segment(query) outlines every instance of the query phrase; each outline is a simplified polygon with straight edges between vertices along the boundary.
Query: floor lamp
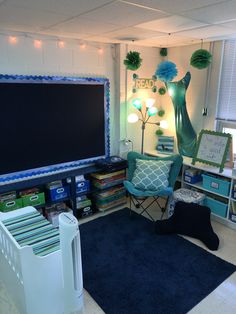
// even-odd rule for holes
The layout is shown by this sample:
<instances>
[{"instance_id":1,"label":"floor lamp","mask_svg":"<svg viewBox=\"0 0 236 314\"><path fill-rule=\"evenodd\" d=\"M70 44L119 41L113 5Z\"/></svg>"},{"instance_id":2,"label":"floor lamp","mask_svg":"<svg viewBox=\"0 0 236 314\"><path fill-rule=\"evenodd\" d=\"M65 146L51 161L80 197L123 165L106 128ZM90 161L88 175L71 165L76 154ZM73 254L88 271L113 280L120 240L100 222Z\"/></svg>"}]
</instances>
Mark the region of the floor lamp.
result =
<instances>
[{"instance_id":1,"label":"floor lamp","mask_svg":"<svg viewBox=\"0 0 236 314\"><path fill-rule=\"evenodd\" d=\"M146 100L145 105L145 109L142 108L142 100L139 98L137 98L132 101L132 105L139 111L141 118L137 115L138 114L133 113L128 116L128 122L130 123L134 123L138 121L141 121L142 125L141 126L142 133L141 134L141 153L143 154L144 143L144 139L146 124L153 124L165 129L169 128L168 127L168 124L166 120L164 120L157 122L150 122L149 119L153 116L157 115L158 111L158 109L157 108L153 106L155 101L155 99L150 98Z\"/></svg>"}]
</instances>

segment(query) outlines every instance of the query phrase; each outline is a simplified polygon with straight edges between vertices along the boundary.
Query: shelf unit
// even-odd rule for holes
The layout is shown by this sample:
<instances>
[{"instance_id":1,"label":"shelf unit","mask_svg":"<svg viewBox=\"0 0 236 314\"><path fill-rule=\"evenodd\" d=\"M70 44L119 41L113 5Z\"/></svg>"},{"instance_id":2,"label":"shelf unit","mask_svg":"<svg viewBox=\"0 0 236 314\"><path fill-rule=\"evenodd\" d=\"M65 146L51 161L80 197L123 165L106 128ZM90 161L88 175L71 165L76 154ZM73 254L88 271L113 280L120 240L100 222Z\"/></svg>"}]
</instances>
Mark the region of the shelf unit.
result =
<instances>
[{"instance_id":1,"label":"shelf unit","mask_svg":"<svg viewBox=\"0 0 236 314\"><path fill-rule=\"evenodd\" d=\"M230 212L231 214L230 208L234 206L236 212L236 198L233 198L232 195L233 188L236 184L236 176L232 174L232 168L225 168L222 173L219 173L219 168L212 167L202 163L198 163L198 162L194 165L192 165L192 158L183 156L183 166L180 174L177 179L177 182L181 182L181 187L185 188L194 189L200 192L210 196L217 197L223 200L227 205L227 214L225 218L218 215L212 213L212 218L217 221L233 229L236 229L236 219L234 223L234 221L230 220ZM220 178L228 180L230 183L230 187L228 196L224 196L216 192L209 191L209 190L204 188L202 182L193 183L185 182L184 179L184 172L186 168L191 168L200 170L211 175L214 175ZM167 156L166 154L162 154L154 150L149 150L144 153L150 156ZM236 213L234 214L235 218L236 218Z\"/></svg>"},{"instance_id":2,"label":"shelf unit","mask_svg":"<svg viewBox=\"0 0 236 314\"><path fill-rule=\"evenodd\" d=\"M19 191L34 187L42 186L54 181L61 180L65 180L70 177L70 197L65 199L71 201L72 209L73 213L76 214L76 199L77 195L76 188L76 176L81 175L88 175L91 173L97 172L99 171L98 167L94 166L88 166L66 171L60 173L56 173L48 174L44 176L28 178L17 182L12 182L0 184L0 194L12 191ZM58 203L56 202L49 202L52 204ZM65 200L63 199L57 201L60 202ZM3 215L5 214L1 213Z\"/></svg>"},{"instance_id":3,"label":"shelf unit","mask_svg":"<svg viewBox=\"0 0 236 314\"><path fill-rule=\"evenodd\" d=\"M228 168L225 168L222 173L219 173L219 169L214 167L209 166L201 163L197 163L194 165L192 165L192 158L184 157L182 170L181 177L181 187L185 188L194 189L205 194L210 197L217 198L227 205L226 217L222 217L212 212L212 218L217 221L223 223L231 228L236 229L236 220L235 222L230 219L231 211L231 207L234 203L236 207L236 199L232 197L233 188L236 183L236 177L232 175L232 169ZM203 186L203 182L202 181L194 183L189 183L184 180L184 176L185 170L190 168L199 170L207 174L212 175L223 180L227 180L230 184L229 192L228 195L223 195L214 191L209 190Z\"/></svg>"},{"instance_id":4,"label":"shelf unit","mask_svg":"<svg viewBox=\"0 0 236 314\"><path fill-rule=\"evenodd\" d=\"M83 175L92 183L92 178L91 174L96 174L101 172L100 168L93 166L84 167L63 172L54 174L49 174L44 176L32 178L27 178L24 180L16 182L11 182L3 184L0 184L0 194L13 191L17 191L18 192L29 188L46 186L48 183L59 180L67 181L69 179L70 190L70 194L68 197L56 200L57 201L48 201L46 198L45 204L35 206L38 210L41 208L45 208L45 206L52 205L62 202L70 202L73 213L76 217L78 213L77 202L77 196L89 195L89 199L92 199L92 204L93 212L98 211L96 210L102 211L99 207L93 199L94 199L93 195L100 193L105 193L106 191L110 191L123 184L123 179L115 181L111 187L105 187L100 188L96 187L91 184L91 188L89 191L78 193L76 187L76 176ZM113 193L113 197L116 196L117 198L117 202L114 201L113 206L106 208L108 209L113 208L125 203L124 198L122 203L118 196L119 191ZM111 177L114 171L107 171L104 173L108 174L111 173ZM126 166L118 170L125 172ZM4 216L4 212L0 212L0 215Z\"/></svg>"}]
</instances>

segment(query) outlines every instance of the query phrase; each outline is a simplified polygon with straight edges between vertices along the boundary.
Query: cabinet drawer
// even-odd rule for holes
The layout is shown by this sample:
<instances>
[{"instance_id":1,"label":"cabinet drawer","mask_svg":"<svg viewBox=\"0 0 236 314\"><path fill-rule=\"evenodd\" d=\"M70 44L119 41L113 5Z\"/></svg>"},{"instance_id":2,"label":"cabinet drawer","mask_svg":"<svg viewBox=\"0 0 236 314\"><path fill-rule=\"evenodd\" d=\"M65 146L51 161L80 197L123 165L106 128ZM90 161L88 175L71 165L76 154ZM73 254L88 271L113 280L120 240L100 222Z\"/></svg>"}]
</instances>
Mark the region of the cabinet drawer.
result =
<instances>
[{"instance_id":1,"label":"cabinet drawer","mask_svg":"<svg viewBox=\"0 0 236 314\"><path fill-rule=\"evenodd\" d=\"M211 210L211 212L215 214L225 218L227 215L227 204L226 204L222 202L209 197L206 197L205 201L205 205L209 207Z\"/></svg>"},{"instance_id":2,"label":"cabinet drawer","mask_svg":"<svg viewBox=\"0 0 236 314\"><path fill-rule=\"evenodd\" d=\"M229 195L230 183L229 181L223 180L210 175L202 174L203 182L203 188L210 191L214 193L217 193L223 196L227 196Z\"/></svg>"}]
</instances>

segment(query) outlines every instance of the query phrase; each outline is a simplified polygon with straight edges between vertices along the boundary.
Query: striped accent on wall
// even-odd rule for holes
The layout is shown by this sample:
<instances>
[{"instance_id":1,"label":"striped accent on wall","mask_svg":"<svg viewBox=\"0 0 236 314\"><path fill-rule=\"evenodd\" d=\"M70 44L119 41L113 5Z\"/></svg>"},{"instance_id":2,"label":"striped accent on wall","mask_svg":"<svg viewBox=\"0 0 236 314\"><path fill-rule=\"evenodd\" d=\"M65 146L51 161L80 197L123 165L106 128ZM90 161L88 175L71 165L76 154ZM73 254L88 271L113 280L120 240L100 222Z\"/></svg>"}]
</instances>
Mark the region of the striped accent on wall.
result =
<instances>
[{"instance_id":1,"label":"striped accent on wall","mask_svg":"<svg viewBox=\"0 0 236 314\"><path fill-rule=\"evenodd\" d=\"M174 149L174 136L158 136L158 143L157 148L156 146L157 151L165 153L173 153Z\"/></svg>"}]
</instances>

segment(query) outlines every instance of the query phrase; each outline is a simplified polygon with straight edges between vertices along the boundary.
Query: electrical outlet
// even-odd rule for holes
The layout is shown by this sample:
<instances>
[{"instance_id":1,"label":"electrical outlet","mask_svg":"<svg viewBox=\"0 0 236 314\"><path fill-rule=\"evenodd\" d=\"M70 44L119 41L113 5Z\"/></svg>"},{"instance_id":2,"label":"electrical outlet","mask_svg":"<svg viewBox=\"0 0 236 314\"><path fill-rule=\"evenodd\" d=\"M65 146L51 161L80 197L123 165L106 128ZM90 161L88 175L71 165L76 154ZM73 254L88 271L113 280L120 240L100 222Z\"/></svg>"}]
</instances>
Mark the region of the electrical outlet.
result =
<instances>
[{"instance_id":1,"label":"electrical outlet","mask_svg":"<svg viewBox=\"0 0 236 314\"><path fill-rule=\"evenodd\" d=\"M207 116L208 114L208 110L205 106L202 110L202 114L203 116Z\"/></svg>"}]
</instances>

